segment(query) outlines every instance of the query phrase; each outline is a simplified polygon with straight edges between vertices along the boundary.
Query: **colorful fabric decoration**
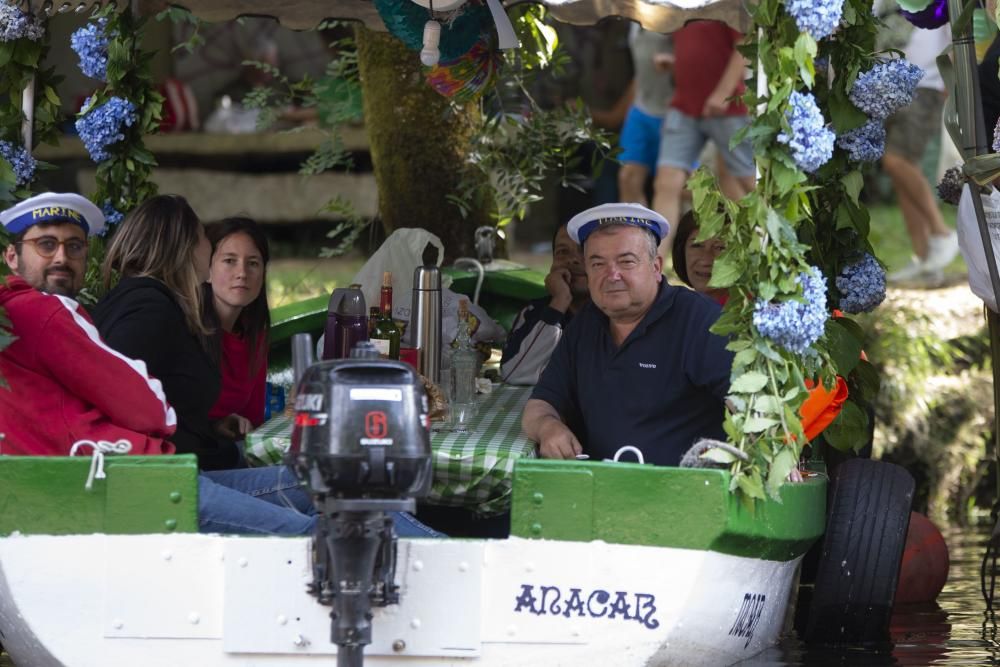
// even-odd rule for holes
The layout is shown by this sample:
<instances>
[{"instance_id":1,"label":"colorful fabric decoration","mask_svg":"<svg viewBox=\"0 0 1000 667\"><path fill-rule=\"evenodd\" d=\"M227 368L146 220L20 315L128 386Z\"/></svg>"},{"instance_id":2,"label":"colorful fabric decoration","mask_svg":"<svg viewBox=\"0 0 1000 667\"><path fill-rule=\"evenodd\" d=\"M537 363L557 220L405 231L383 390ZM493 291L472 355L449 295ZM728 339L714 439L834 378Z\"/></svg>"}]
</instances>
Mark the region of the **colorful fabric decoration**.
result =
<instances>
[{"instance_id":1,"label":"colorful fabric decoration","mask_svg":"<svg viewBox=\"0 0 1000 667\"><path fill-rule=\"evenodd\" d=\"M439 49L441 62L452 61L469 52L482 36L489 33L493 24L492 16L484 5L477 0L469 0L456 11L457 15L451 20L442 20ZM430 16L430 12L425 8L409 0L374 0L374 4L388 31L400 40L410 49L418 52L422 50L424 27Z\"/></svg>"},{"instance_id":2,"label":"colorful fabric decoration","mask_svg":"<svg viewBox=\"0 0 1000 667\"><path fill-rule=\"evenodd\" d=\"M476 99L494 84L501 62L501 56L485 39L475 43L469 52L449 61L441 61L435 66L425 69L425 77L430 86L440 94L459 103L465 103Z\"/></svg>"}]
</instances>

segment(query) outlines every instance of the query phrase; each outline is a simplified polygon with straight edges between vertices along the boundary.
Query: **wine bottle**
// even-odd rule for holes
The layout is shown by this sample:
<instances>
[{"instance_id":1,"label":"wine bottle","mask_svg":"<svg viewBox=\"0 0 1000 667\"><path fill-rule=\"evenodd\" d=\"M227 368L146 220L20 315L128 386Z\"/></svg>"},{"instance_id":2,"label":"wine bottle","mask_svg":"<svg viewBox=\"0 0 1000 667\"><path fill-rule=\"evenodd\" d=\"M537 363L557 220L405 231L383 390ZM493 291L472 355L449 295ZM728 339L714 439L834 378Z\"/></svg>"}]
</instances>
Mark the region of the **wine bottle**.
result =
<instances>
[{"instance_id":1,"label":"wine bottle","mask_svg":"<svg viewBox=\"0 0 1000 667\"><path fill-rule=\"evenodd\" d=\"M389 359L399 360L400 332L392 317L392 293L391 272L383 272L383 282L380 295L380 313L369 337L371 341L377 348L381 357Z\"/></svg>"}]
</instances>

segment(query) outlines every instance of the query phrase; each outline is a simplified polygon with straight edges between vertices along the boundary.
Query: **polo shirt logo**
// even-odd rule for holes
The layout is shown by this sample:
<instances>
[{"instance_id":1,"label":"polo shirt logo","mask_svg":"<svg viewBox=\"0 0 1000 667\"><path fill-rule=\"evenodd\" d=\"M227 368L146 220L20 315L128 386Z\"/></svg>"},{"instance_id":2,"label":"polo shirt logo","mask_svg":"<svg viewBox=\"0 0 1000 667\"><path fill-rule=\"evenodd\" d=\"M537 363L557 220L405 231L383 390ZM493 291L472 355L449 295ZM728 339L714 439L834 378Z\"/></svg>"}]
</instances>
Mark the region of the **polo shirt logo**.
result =
<instances>
[{"instance_id":1,"label":"polo shirt logo","mask_svg":"<svg viewBox=\"0 0 1000 667\"><path fill-rule=\"evenodd\" d=\"M656 364L650 363L638 362L639 367L641 368L650 369L654 369L657 367Z\"/></svg>"}]
</instances>

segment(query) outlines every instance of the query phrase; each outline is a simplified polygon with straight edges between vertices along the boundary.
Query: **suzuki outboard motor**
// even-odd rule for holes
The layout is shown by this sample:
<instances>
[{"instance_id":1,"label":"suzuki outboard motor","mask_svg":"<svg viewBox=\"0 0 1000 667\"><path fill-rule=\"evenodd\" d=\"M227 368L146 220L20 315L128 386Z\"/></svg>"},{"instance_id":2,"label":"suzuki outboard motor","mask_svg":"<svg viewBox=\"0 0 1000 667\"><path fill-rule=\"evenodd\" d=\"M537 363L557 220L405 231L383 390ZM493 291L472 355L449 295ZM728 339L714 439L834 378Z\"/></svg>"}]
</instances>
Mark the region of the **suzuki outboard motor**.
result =
<instances>
[{"instance_id":1,"label":"suzuki outboard motor","mask_svg":"<svg viewBox=\"0 0 1000 667\"><path fill-rule=\"evenodd\" d=\"M396 542L390 511L415 511L415 499L428 495L432 477L430 450L428 402L422 383L409 364L379 359L373 344L364 341L355 347L349 360L319 362L307 369L297 388L292 444L285 460L310 490L319 516L313 547L313 582L309 590L322 604L333 606L331 641L338 645L338 667L358 667L363 664L363 648L371 642L371 607L398 603L399 592L395 582Z\"/></svg>"}]
</instances>

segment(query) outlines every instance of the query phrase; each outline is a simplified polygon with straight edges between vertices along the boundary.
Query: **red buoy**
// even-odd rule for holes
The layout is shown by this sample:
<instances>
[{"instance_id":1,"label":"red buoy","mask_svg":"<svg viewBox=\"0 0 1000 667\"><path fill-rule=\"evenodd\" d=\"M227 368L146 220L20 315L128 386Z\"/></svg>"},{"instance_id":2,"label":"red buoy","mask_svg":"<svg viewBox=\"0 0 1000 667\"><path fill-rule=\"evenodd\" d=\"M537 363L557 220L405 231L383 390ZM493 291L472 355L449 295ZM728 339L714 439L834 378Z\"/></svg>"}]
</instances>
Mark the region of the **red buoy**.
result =
<instances>
[{"instance_id":1,"label":"red buoy","mask_svg":"<svg viewBox=\"0 0 1000 667\"><path fill-rule=\"evenodd\" d=\"M895 604L921 603L934 601L947 581L950 562L947 546L941 532L926 516L915 512L911 512L895 599Z\"/></svg>"}]
</instances>

